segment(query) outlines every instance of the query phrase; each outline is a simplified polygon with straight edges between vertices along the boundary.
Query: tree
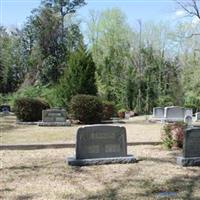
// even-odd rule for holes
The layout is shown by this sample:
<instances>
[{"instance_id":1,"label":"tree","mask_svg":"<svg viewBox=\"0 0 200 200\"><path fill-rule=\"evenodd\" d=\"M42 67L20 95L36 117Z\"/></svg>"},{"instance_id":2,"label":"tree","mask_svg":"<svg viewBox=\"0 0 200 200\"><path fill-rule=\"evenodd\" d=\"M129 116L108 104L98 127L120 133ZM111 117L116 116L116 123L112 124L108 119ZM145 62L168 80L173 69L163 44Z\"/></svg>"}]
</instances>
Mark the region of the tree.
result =
<instances>
[{"instance_id":1,"label":"tree","mask_svg":"<svg viewBox=\"0 0 200 200\"><path fill-rule=\"evenodd\" d=\"M55 9L59 11L61 16L62 35L62 40L63 42L64 34L64 19L66 15L71 13L75 13L77 9L85 5L85 0L54 0Z\"/></svg>"},{"instance_id":2,"label":"tree","mask_svg":"<svg viewBox=\"0 0 200 200\"><path fill-rule=\"evenodd\" d=\"M118 9L114 8L115 9L109 9L104 11L99 14L92 12L88 24L88 37L90 44L90 48L95 63L97 67L97 71L96 73L97 77L98 91L99 93L104 99L113 101L121 107L125 107L126 103L126 79L125 79L129 65L128 61L128 57L130 49L130 45L129 44L132 38L132 32L126 21L124 14Z\"/></svg>"},{"instance_id":3,"label":"tree","mask_svg":"<svg viewBox=\"0 0 200 200\"><path fill-rule=\"evenodd\" d=\"M73 96L79 94L86 94L95 95L97 94L97 90L95 76L95 72L96 68L91 55L86 49L86 48L82 46L76 51L70 55L69 61L66 68L63 76L60 81L60 85L58 87L58 97L61 101L60 105L64 105L67 106L67 105L70 101L72 97Z\"/></svg>"}]
</instances>

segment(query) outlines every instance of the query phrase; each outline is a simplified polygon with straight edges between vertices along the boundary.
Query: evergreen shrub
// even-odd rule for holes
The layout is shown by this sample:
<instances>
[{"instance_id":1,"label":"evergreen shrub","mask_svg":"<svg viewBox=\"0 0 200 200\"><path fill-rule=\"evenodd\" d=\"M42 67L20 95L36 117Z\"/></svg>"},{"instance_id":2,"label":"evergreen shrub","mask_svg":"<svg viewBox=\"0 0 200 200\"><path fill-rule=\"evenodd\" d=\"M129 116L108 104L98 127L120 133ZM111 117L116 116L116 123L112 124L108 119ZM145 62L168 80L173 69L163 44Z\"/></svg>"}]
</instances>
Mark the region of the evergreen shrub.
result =
<instances>
[{"instance_id":1,"label":"evergreen shrub","mask_svg":"<svg viewBox=\"0 0 200 200\"><path fill-rule=\"evenodd\" d=\"M38 99L34 99L26 97L21 97L23 98L16 99L14 103L14 111L17 117L20 121L27 122L33 122L38 121L42 119L42 110L48 109L49 108L49 104L43 101Z\"/></svg>"},{"instance_id":2,"label":"evergreen shrub","mask_svg":"<svg viewBox=\"0 0 200 200\"><path fill-rule=\"evenodd\" d=\"M77 95L73 97L70 104L70 107L71 113L74 119L79 120L81 123L86 124L91 124L100 123L102 118L103 106L102 102L98 97L91 95Z\"/></svg>"}]
</instances>

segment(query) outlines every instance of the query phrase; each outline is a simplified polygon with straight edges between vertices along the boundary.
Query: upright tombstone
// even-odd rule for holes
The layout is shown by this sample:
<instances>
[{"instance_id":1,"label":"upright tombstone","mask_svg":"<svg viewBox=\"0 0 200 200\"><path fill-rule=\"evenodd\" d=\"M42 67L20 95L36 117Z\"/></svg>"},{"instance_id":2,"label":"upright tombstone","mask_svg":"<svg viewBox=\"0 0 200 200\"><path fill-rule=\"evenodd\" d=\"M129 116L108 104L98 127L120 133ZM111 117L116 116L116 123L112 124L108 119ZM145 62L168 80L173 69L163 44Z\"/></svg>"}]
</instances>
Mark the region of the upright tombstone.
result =
<instances>
[{"instance_id":1,"label":"upright tombstone","mask_svg":"<svg viewBox=\"0 0 200 200\"><path fill-rule=\"evenodd\" d=\"M185 113L185 108L180 107L176 106L173 106L169 107L165 107L165 110L164 115L165 121L184 121Z\"/></svg>"},{"instance_id":2,"label":"upright tombstone","mask_svg":"<svg viewBox=\"0 0 200 200\"><path fill-rule=\"evenodd\" d=\"M72 158L71 156L67 161L69 165L75 166L94 165L104 164L125 163L133 163L137 160L131 155L127 155L126 129L120 126L100 125L90 125L92 126L87 126L79 128L77 132L76 139L76 156Z\"/></svg>"},{"instance_id":3,"label":"upright tombstone","mask_svg":"<svg viewBox=\"0 0 200 200\"><path fill-rule=\"evenodd\" d=\"M177 158L177 164L184 166L200 166L200 127L193 127L186 129L184 135L183 152L183 156Z\"/></svg>"},{"instance_id":4,"label":"upright tombstone","mask_svg":"<svg viewBox=\"0 0 200 200\"><path fill-rule=\"evenodd\" d=\"M10 106L5 104L4 104L0 106L0 113L3 115L9 115L11 110Z\"/></svg>"},{"instance_id":5,"label":"upright tombstone","mask_svg":"<svg viewBox=\"0 0 200 200\"><path fill-rule=\"evenodd\" d=\"M0 112L10 112L11 110L10 106L5 104L4 104L0 106Z\"/></svg>"},{"instance_id":6,"label":"upright tombstone","mask_svg":"<svg viewBox=\"0 0 200 200\"><path fill-rule=\"evenodd\" d=\"M164 108L162 107L154 107L153 110L153 118L157 118L160 119L164 118Z\"/></svg>"},{"instance_id":7,"label":"upright tombstone","mask_svg":"<svg viewBox=\"0 0 200 200\"><path fill-rule=\"evenodd\" d=\"M197 112L195 115L195 121L200 121L200 112Z\"/></svg>"},{"instance_id":8,"label":"upright tombstone","mask_svg":"<svg viewBox=\"0 0 200 200\"><path fill-rule=\"evenodd\" d=\"M193 117L193 110L189 108L185 108L185 116L189 116Z\"/></svg>"},{"instance_id":9,"label":"upright tombstone","mask_svg":"<svg viewBox=\"0 0 200 200\"><path fill-rule=\"evenodd\" d=\"M54 108L55 109L51 109L43 110L42 113L42 122L38 123L39 126L67 126L68 124L66 122L66 111L64 109Z\"/></svg>"},{"instance_id":10,"label":"upright tombstone","mask_svg":"<svg viewBox=\"0 0 200 200\"><path fill-rule=\"evenodd\" d=\"M187 125L189 127L193 126L192 125L192 116L191 115L187 115L186 117L185 115L184 121Z\"/></svg>"}]
</instances>

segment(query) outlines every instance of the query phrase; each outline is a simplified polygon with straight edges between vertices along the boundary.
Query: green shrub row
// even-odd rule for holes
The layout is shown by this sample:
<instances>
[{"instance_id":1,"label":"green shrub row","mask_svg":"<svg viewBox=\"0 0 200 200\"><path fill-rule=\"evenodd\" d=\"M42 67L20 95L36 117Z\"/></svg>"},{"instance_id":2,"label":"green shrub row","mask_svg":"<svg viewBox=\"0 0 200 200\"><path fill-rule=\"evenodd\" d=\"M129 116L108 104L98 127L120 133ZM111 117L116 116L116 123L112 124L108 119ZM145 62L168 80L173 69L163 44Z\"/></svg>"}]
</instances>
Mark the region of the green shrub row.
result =
<instances>
[{"instance_id":1,"label":"green shrub row","mask_svg":"<svg viewBox=\"0 0 200 200\"><path fill-rule=\"evenodd\" d=\"M114 104L110 102L102 102L101 99L96 96L88 95L77 95L72 98L69 108L70 113L73 118L80 121L81 123L86 124L90 124L99 123L103 120L107 120L111 118L116 113ZM33 121L38 121L42 119L42 110L49 108L49 104L41 100L32 98L24 97L22 98L18 98L14 103L14 111L17 117L20 121L28 122Z\"/></svg>"},{"instance_id":2,"label":"green shrub row","mask_svg":"<svg viewBox=\"0 0 200 200\"><path fill-rule=\"evenodd\" d=\"M17 117L20 121L29 122L40 121L42 118L42 110L48 109L49 108L49 104L44 101L38 99L34 99L26 97L22 97L24 98L20 98L16 100L15 100L13 108L15 113Z\"/></svg>"}]
</instances>

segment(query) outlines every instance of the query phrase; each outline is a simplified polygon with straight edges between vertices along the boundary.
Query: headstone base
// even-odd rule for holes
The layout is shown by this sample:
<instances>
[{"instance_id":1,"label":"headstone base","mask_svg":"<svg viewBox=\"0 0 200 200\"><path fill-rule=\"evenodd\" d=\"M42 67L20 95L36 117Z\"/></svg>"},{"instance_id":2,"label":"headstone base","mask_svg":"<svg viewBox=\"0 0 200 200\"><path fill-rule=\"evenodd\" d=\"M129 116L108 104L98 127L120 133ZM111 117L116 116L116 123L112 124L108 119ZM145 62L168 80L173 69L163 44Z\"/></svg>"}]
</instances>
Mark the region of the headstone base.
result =
<instances>
[{"instance_id":1,"label":"headstone base","mask_svg":"<svg viewBox=\"0 0 200 200\"><path fill-rule=\"evenodd\" d=\"M84 166L95 165L112 164L121 164L134 163L138 161L131 155L129 155L125 157L120 157L104 158L88 159L78 159L70 157L67 160L68 165L75 166Z\"/></svg>"},{"instance_id":2,"label":"headstone base","mask_svg":"<svg viewBox=\"0 0 200 200\"><path fill-rule=\"evenodd\" d=\"M40 122L39 121L38 126L70 126L70 123L64 122Z\"/></svg>"},{"instance_id":3,"label":"headstone base","mask_svg":"<svg viewBox=\"0 0 200 200\"><path fill-rule=\"evenodd\" d=\"M200 166L200 157L193 157L189 158L181 157L177 157L177 164L183 166L187 167L188 166Z\"/></svg>"}]
</instances>

